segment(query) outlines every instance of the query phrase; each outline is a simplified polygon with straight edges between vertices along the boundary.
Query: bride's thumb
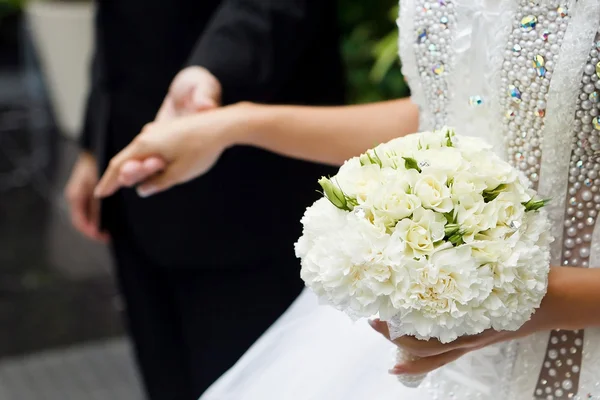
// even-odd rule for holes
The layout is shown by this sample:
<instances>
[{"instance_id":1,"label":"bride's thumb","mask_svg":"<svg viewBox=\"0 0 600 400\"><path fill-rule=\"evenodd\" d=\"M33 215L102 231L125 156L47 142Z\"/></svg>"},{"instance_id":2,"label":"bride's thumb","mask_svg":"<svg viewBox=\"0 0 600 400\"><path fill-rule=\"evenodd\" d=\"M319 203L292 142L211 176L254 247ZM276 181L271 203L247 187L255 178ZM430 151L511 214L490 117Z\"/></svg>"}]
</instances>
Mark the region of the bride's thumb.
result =
<instances>
[{"instance_id":1,"label":"bride's thumb","mask_svg":"<svg viewBox=\"0 0 600 400\"><path fill-rule=\"evenodd\" d=\"M163 172L158 174L147 180L138 186L136 190L139 196L145 198L156 194L166 190L178 184L179 182L179 175L176 166L170 166Z\"/></svg>"}]
</instances>

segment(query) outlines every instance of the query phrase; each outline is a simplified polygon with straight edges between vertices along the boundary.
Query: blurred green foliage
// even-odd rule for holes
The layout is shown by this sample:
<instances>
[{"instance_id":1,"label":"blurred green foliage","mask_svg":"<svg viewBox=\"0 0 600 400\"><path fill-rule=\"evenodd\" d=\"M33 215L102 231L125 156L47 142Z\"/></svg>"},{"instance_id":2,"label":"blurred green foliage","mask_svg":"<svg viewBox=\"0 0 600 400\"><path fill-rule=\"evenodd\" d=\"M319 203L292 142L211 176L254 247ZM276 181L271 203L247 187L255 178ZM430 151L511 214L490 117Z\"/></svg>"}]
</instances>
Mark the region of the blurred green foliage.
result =
<instances>
[{"instance_id":1,"label":"blurred green foliage","mask_svg":"<svg viewBox=\"0 0 600 400\"><path fill-rule=\"evenodd\" d=\"M400 70L397 52L397 32L396 19L398 15L398 0L338 0L340 21L343 38L343 44L342 49L347 68L349 93L349 101L353 103L360 103L404 97L408 95L409 91Z\"/></svg>"},{"instance_id":2,"label":"blurred green foliage","mask_svg":"<svg viewBox=\"0 0 600 400\"><path fill-rule=\"evenodd\" d=\"M19 12L23 5L25 1L23 0L0 0L0 24L1 22L1 18Z\"/></svg>"}]
</instances>

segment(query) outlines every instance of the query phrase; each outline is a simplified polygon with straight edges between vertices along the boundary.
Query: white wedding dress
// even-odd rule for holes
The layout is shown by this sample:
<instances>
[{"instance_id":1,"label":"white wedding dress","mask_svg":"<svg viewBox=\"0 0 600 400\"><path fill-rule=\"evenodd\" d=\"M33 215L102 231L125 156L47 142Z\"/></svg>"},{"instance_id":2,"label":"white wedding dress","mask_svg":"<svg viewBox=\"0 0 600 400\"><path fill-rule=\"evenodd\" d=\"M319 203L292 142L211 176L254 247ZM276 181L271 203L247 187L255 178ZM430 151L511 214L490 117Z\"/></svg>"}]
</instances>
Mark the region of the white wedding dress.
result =
<instances>
[{"instance_id":1,"label":"white wedding dress","mask_svg":"<svg viewBox=\"0 0 600 400\"><path fill-rule=\"evenodd\" d=\"M400 6L400 50L404 73L411 87L413 101L420 106L422 131L449 124L461 133L486 138L504 156L528 174L543 195L553 199L550 208L554 229L553 264L600 267L600 229L596 220L600 204L600 55L600 0L559 1L536 0L402 0ZM325 306L319 306L312 293L305 291L288 311L241 359L233 368L211 387L200 400L373 400L488 399L511 400L552 399L600 399L600 329L586 329L585 333L559 332L537 334L520 341L495 346L472 353L430 375L418 390L405 388L387 373L394 360L392 346L363 321L354 324L343 314Z\"/></svg>"}]
</instances>

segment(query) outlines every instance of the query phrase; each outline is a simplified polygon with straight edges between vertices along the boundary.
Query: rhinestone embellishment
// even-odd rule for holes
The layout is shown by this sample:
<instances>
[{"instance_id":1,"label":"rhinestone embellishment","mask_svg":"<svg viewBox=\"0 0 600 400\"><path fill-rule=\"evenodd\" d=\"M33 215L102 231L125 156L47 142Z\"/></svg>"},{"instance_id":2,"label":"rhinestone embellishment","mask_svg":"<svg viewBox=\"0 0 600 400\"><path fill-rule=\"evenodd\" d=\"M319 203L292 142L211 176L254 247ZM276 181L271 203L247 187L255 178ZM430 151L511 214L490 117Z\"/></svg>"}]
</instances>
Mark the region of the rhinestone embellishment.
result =
<instances>
[{"instance_id":1,"label":"rhinestone embellishment","mask_svg":"<svg viewBox=\"0 0 600 400\"><path fill-rule=\"evenodd\" d=\"M427 88L425 94L428 106L424 111L424 120L434 121L432 129L438 129L444 126L446 122L448 99L448 83L446 79L450 72L449 68L452 64L452 57L453 53L451 43L452 34L456 21L453 2L449 0L440 0L436 1L426 0L418 0L414 23L415 35L414 48L419 74L424 87Z\"/></svg>"},{"instance_id":2,"label":"rhinestone embellishment","mask_svg":"<svg viewBox=\"0 0 600 400\"><path fill-rule=\"evenodd\" d=\"M537 17L533 15L527 15L521 19L521 27L525 32L529 32L533 30L536 26L538 21Z\"/></svg>"}]
</instances>

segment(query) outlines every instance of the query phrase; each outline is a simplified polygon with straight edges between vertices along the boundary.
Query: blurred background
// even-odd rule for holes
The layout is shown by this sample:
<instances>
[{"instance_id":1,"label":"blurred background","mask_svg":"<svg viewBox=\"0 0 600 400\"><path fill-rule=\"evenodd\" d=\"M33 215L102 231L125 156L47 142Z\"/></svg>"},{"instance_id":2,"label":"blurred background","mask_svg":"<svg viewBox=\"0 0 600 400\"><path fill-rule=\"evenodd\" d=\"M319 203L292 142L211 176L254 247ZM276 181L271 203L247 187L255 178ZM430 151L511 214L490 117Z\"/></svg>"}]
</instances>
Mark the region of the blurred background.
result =
<instances>
[{"instance_id":1,"label":"blurred background","mask_svg":"<svg viewBox=\"0 0 600 400\"><path fill-rule=\"evenodd\" d=\"M62 191L78 152L77 141L88 84L87 75L92 42L93 2L82 0L44 0L27 2L20 0L0 0L0 400L57 399L140 399L141 395L120 321L120 300L112 282L110 260L107 249L84 239L71 228ZM339 0L339 17L343 31L343 52L346 61L350 103L360 103L407 96L408 92L397 62L396 32L397 0Z\"/></svg>"}]
</instances>

